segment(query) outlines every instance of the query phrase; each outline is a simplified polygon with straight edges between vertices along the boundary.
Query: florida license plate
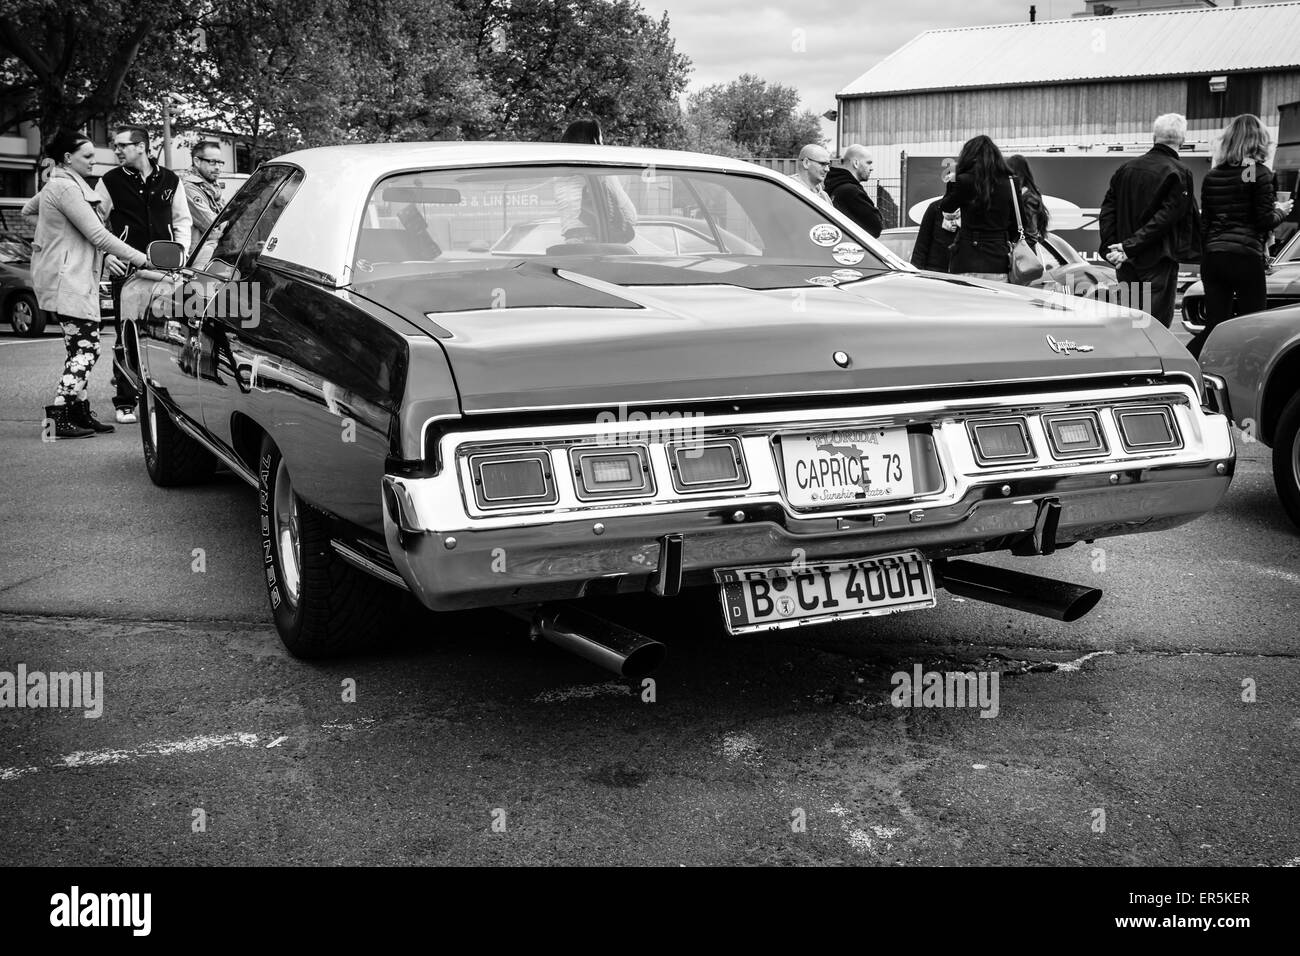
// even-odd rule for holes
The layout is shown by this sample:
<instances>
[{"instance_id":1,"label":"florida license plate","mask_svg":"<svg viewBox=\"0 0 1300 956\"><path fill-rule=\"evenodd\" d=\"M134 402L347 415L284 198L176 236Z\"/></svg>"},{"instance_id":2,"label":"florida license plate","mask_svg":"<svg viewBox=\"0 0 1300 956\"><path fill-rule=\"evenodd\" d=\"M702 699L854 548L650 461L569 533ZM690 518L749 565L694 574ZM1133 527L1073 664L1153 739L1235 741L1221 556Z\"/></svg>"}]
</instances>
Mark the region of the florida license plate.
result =
<instances>
[{"instance_id":1,"label":"florida license plate","mask_svg":"<svg viewBox=\"0 0 1300 956\"><path fill-rule=\"evenodd\" d=\"M864 427L781 435L781 453L787 498L793 508L807 508L908 498L915 493L908 432L905 428Z\"/></svg>"},{"instance_id":2,"label":"florida license plate","mask_svg":"<svg viewBox=\"0 0 1300 956\"><path fill-rule=\"evenodd\" d=\"M933 607L937 604L931 563L919 552L911 551L831 564L730 569L716 571L727 628L731 635Z\"/></svg>"}]
</instances>

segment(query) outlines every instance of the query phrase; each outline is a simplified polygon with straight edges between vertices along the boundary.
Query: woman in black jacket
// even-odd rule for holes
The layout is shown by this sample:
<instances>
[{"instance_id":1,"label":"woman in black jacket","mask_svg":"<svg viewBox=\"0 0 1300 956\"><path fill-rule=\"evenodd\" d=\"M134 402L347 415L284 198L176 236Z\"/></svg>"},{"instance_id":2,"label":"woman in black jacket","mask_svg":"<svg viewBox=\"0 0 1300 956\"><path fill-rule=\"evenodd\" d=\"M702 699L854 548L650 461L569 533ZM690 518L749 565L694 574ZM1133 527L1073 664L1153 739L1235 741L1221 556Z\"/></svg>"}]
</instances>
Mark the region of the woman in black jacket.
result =
<instances>
[{"instance_id":1,"label":"woman in black jacket","mask_svg":"<svg viewBox=\"0 0 1300 956\"><path fill-rule=\"evenodd\" d=\"M978 135L964 144L939 207L947 219L955 218L960 213L960 226L951 248L949 272L981 278L1007 281L1010 268L1009 244L1019 236L1012 201L1013 195L1007 164L998 148L987 135Z\"/></svg>"},{"instance_id":2,"label":"woman in black jacket","mask_svg":"<svg viewBox=\"0 0 1300 956\"><path fill-rule=\"evenodd\" d=\"M1204 287L1205 330L1187 345L1196 357L1213 328L1230 317L1266 309L1265 249L1268 234L1290 214L1292 202L1277 203L1274 174L1265 164L1271 143L1269 135L1256 115L1244 114L1234 118L1223 133L1215 157L1215 164L1202 181L1201 197L1203 252L1200 277Z\"/></svg>"}]
</instances>

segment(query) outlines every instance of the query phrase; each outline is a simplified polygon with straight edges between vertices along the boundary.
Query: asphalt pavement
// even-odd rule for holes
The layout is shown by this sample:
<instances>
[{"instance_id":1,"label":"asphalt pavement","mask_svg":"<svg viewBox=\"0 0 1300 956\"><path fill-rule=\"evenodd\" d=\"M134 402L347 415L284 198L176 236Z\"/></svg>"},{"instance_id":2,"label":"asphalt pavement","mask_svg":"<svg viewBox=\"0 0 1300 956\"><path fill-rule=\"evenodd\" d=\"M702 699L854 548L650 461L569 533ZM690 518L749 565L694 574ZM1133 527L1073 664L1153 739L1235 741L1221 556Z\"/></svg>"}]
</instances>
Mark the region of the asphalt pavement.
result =
<instances>
[{"instance_id":1,"label":"asphalt pavement","mask_svg":"<svg viewBox=\"0 0 1300 956\"><path fill-rule=\"evenodd\" d=\"M274 633L258 571L254 492L227 474L202 489L157 489L146 478L137 425L85 440L42 443L40 425L62 352L54 333L36 342L0 336L0 672L102 672L102 711L0 707L0 860L26 864L438 863L1203 865L1300 863L1300 638L1300 537L1280 511L1263 446L1238 442L1238 472L1226 501L1213 513L1178 530L1081 544L1045 558L987 560L1104 589L1101 605L1072 625L947 596L932 610L737 639L724 636L716 594L624 601L624 612L670 648L651 685L618 680L552 646L528 642L522 625L495 611L418 618L389 648L349 660L313 665L289 658ZM998 678L996 716L968 708L895 707L898 676L921 671L973 671ZM92 377L92 400L103 419L111 416L107 359Z\"/></svg>"}]
</instances>

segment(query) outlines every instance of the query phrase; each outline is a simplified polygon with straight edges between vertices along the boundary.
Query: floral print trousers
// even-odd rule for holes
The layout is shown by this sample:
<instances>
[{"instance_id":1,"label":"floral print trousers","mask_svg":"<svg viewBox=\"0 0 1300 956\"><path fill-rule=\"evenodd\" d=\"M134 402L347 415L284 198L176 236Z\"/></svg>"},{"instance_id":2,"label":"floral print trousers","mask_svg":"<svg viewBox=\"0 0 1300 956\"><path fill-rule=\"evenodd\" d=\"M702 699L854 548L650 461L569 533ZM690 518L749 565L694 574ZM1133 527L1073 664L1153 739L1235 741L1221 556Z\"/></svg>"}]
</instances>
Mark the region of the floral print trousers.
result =
<instances>
[{"instance_id":1,"label":"floral print trousers","mask_svg":"<svg viewBox=\"0 0 1300 956\"><path fill-rule=\"evenodd\" d=\"M70 404L86 398L88 376L100 355L100 321L76 318L59 315L67 355L58 385L54 405Z\"/></svg>"}]
</instances>

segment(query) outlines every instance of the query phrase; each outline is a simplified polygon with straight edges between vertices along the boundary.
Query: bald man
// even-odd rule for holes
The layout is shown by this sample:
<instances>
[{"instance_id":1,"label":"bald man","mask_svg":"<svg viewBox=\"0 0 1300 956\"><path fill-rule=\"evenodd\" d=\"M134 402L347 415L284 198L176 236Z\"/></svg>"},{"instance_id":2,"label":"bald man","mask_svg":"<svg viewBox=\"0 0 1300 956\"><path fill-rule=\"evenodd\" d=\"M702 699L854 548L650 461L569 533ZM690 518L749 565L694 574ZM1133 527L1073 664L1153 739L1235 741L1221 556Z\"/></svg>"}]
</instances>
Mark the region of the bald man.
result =
<instances>
[{"instance_id":1,"label":"bald man","mask_svg":"<svg viewBox=\"0 0 1300 956\"><path fill-rule=\"evenodd\" d=\"M870 175L873 163L865 146L855 144L848 147L843 154L840 167L830 169L825 178L824 187L834 206L874 237L879 237L883 228L882 216L863 185Z\"/></svg>"},{"instance_id":2,"label":"bald man","mask_svg":"<svg viewBox=\"0 0 1300 956\"><path fill-rule=\"evenodd\" d=\"M824 147L814 144L808 144L801 149L798 160L798 167L795 173L788 177L810 192L824 199L830 199L822 185L831 164L830 155Z\"/></svg>"}]
</instances>

